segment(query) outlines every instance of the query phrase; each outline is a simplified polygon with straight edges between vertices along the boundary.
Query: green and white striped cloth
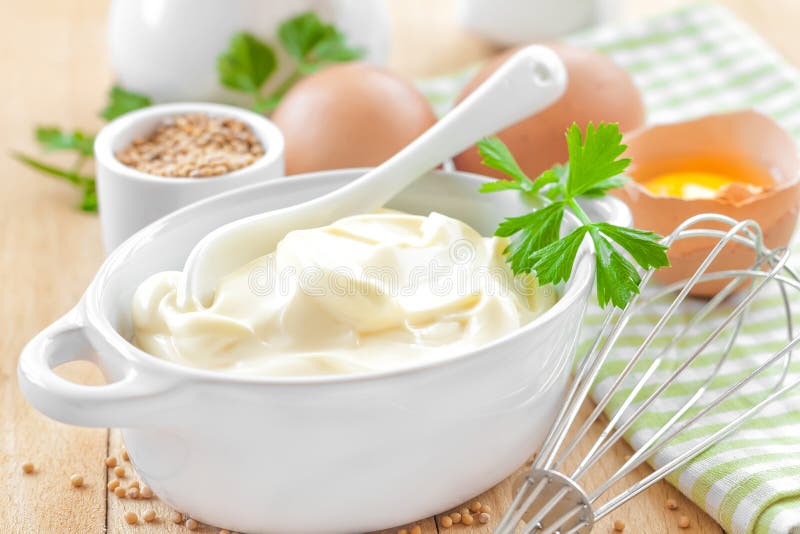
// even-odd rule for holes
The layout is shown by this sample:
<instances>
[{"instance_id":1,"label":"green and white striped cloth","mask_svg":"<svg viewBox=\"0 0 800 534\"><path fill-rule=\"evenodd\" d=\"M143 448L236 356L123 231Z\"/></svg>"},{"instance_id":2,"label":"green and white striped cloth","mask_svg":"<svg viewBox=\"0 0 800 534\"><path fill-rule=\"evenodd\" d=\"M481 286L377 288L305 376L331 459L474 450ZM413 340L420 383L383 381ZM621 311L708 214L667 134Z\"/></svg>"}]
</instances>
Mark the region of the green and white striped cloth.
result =
<instances>
[{"instance_id":1,"label":"green and white striped cloth","mask_svg":"<svg viewBox=\"0 0 800 534\"><path fill-rule=\"evenodd\" d=\"M701 4L660 17L619 27L600 28L571 37L573 43L603 51L629 71L644 95L649 122L671 122L719 111L753 107L773 117L800 140L800 75L748 28L720 6ZM671 476L670 481L713 517L731 534L755 532L783 534L800 532L800 389L795 390L766 408L742 428ZM787 342L784 313L777 288L770 288L757 298L733 351L711 388L728 387ZM626 437L634 447L643 443L707 379L727 339L724 335L645 413ZM702 420L700 425L684 433L653 460L660 466L680 451L712 433L763 396L779 376L780 369L774 369L732 401ZM601 373L593 395L599 399L660 316L658 308L649 313L636 314ZM470 69L456 75L418 82L440 113L448 109L461 86L476 70ZM653 378L667 377L686 357L691 349L717 325L724 311L706 318L668 357ZM664 347L689 317L688 311L675 318L656 341L655 347ZM602 322L603 313L596 307L588 312L586 331ZM793 363L788 381L800 377L800 363ZM624 390L609 404L612 410L619 407ZM700 302L688 302L686 310L698 309ZM655 355L651 353L638 372L642 372ZM792 306L797 314L800 302L796 296ZM800 258L800 247L795 246L796 257Z\"/></svg>"}]
</instances>

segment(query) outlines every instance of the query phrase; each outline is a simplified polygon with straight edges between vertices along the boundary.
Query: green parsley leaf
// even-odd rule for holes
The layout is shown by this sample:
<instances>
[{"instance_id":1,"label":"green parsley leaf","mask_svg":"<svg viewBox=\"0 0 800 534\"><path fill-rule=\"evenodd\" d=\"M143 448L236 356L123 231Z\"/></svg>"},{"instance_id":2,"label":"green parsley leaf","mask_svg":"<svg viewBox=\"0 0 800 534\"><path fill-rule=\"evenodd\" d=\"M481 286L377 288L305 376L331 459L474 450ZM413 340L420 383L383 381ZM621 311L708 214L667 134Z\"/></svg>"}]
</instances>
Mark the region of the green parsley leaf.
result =
<instances>
[{"instance_id":1,"label":"green parsley leaf","mask_svg":"<svg viewBox=\"0 0 800 534\"><path fill-rule=\"evenodd\" d=\"M522 216L508 218L498 226L495 235L505 237L515 236L504 252L515 273L530 273L534 268L534 263L531 259L531 255L538 250L558 240L565 207L565 202L557 202Z\"/></svg>"},{"instance_id":2,"label":"green parsley leaf","mask_svg":"<svg viewBox=\"0 0 800 534\"><path fill-rule=\"evenodd\" d=\"M630 163L630 159L616 159L624 153L627 146L621 143L622 136L617 125L601 123L596 127L590 122L587 127L585 137L581 135L580 129L574 122L567 132L567 142L569 154L569 172L567 176L565 187L565 194L571 197L581 196L588 191L603 192L614 187L618 187L617 182L611 179L623 173Z\"/></svg>"},{"instance_id":3,"label":"green parsley leaf","mask_svg":"<svg viewBox=\"0 0 800 534\"><path fill-rule=\"evenodd\" d=\"M630 254L633 259L644 269L657 268L669 266L669 262L666 252L668 247L659 242L661 236L652 232L618 226L603 222L592 225L619 245Z\"/></svg>"},{"instance_id":4,"label":"green parsley leaf","mask_svg":"<svg viewBox=\"0 0 800 534\"><path fill-rule=\"evenodd\" d=\"M567 131L569 162L545 171L534 181L529 180L505 145L497 137L484 140L478 144L485 165L505 173L510 179L482 184L480 192L491 192L514 189L539 198L547 205L526 215L506 219L497 227L496 236L512 238L504 252L514 274L535 272L540 284L558 283L569 279L578 252L587 232L591 237L596 256L596 281L598 300L603 307L609 303L622 308L638 293L641 277L635 266L615 247L619 247L644 269L655 269L668 266L667 247L660 242L660 236L652 232L622 227L602 222L592 222L576 199L580 197L603 197L609 190L623 186L627 178L622 175L630 160L620 158L626 149L617 125L600 123L596 127L590 123L584 136L574 123ZM564 212L569 207L581 224L566 236L559 238Z\"/></svg>"},{"instance_id":5,"label":"green parsley leaf","mask_svg":"<svg viewBox=\"0 0 800 534\"><path fill-rule=\"evenodd\" d=\"M568 280L578 251L588 230L587 226L582 226L563 238L533 252L530 256L539 284L557 283Z\"/></svg>"},{"instance_id":6,"label":"green parsley leaf","mask_svg":"<svg viewBox=\"0 0 800 534\"><path fill-rule=\"evenodd\" d=\"M35 137L44 150L51 151L73 150L84 156L91 156L93 153L94 136L86 134L77 130L70 132L66 132L56 127L37 127L35 131Z\"/></svg>"},{"instance_id":7,"label":"green parsley leaf","mask_svg":"<svg viewBox=\"0 0 800 534\"><path fill-rule=\"evenodd\" d=\"M225 87L250 93L258 93L264 83L277 68L277 61L275 53L271 47L251 34L246 32L234 34L230 41L229 48L217 57L217 70L220 83Z\"/></svg>"},{"instance_id":8,"label":"green parsley leaf","mask_svg":"<svg viewBox=\"0 0 800 534\"><path fill-rule=\"evenodd\" d=\"M597 297L600 305L604 307L610 302L618 308L624 308L633 296L639 293L639 284L641 279L635 267L616 250L613 246L596 228L592 227L589 231L596 249L596 279Z\"/></svg>"},{"instance_id":9,"label":"green parsley leaf","mask_svg":"<svg viewBox=\"0 0 800 534\"><path fill-rule=\"evenodd\" d=\"M126 113L152 105L150 98L144 95L126 90L119 86L114 85L109 92L109 104L99 113L103 118L110 121Z\"/></svg>"},{"instance_id":10,"label":"green parsley leaf","mask_svg":"<svg viewBox=\"0 0 800 534\"><path fill-rule=\"evenodd\" d=\"M489 167L504 173L512 179L504 181L512 185L514 189L527 190L526 187L532 187L533 183L522 170L513 156L505 144L496 136L481 139L477 144L479 154L482 158L481 163ZM490 184L484 184L481 189L483 192L483 187ZM530 186L523 186L527 183Z\"/></svg>"},{"instance_id":11,"label":"green parsley leaf","mask_svg":"<svg viewBox=\"0 0 800 534\"><path fill-rule=\"evenodd\" d=\"M321 66L328 63L354 60L362 56L363 51L348 46L342 33L333 25L324 23L312 10L293 17L281 23L278 29L278 38L290 55L298 61L300 71L305 74L315 71Z\"/></svg>"}]
</instances>

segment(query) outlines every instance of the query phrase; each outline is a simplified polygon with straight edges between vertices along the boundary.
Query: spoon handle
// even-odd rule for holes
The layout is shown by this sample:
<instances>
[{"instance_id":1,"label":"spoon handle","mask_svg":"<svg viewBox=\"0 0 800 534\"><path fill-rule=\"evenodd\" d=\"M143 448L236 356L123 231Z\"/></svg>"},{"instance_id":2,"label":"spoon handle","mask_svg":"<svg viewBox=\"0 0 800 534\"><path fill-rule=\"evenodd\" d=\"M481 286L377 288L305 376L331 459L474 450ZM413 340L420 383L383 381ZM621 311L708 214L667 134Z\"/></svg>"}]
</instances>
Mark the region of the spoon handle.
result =
<instances>
[{"instance_id":1,"label":"spoon handle","mask_svg":"<svg viewBox=\"0 0 800 534\"><path fill-rule=\"evenodd\" d=\"M185 266L183 281L178 293L178 305L184 307L191 303L209 305L218 282L223 276L252 260L273 250L280 239L291 230L323 226L345 216L373 211L381 207L423 174L434 168L447 158L465 149L483 137L505 128L547 107L563 94L567 81L566 71L560 59L551 49L533 44L517 52L467 98L418 138L385 162L344 187L311 201L239 220L221 227L207 235L192 251Z\"/></svg>"},{"instance_id":2,"label":"spoon handle","mask_svg":"<svg viewBox=\"0 0 800 534\"><path fill-rule=\"evenodd\" d=\"M360 213L381 207L423 174L433 169L444 160L466 149L480 139L503 129L546 108L562 95L566 87L567 75L562 62L551 49L538 45L532 45L517 52L480 86L446 115L419 137L385 162L343 188L310 203L337 202L337 213Z\"/></svg>"}]
</instances>

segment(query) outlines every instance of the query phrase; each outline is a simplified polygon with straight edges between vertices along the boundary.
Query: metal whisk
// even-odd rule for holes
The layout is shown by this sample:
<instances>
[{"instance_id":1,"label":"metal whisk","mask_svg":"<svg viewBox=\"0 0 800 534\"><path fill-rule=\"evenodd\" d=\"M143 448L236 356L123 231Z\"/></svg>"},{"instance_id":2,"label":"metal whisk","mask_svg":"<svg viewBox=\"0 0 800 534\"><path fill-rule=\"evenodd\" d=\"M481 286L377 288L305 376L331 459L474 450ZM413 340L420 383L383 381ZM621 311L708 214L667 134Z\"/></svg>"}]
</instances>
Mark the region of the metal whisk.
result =
<instances>
[{"instance_id":1,"label":"metal whisk","mask_svg":"<svg viewBox=\"0 0 800 534\"><path fill-rule=\"evenodd\" d=\"M624 310L612 310L605 319L595 340L579 363L562 408L511 505L495 532L503 534L515 532L549 534L589 533L594 523L734 431L771 401L800 384L800 379L786 380L793 349L800 341L800 336L795 336L788 293L792 290L800 291L800 277L786 265L789 254L785 248L770 250L765 247L760 227L753 221L740 222L721 215L700 215L687 220L662 242L669 245L682 240L703 238L714 247L692 277L677 284L648 288L653 271L642 273L641 291ZM779 351L760 359L730 386L720 388L712 386L731 355L754 298L770 284L777 284L786 316L787 343ZM691 369L693 363L703 356L712 358L713 367L696 391L678 400L679 406L668 410L668 421L648 435L624 464L595 489L582 487L581 478L602 460L605 454L653 406L673 405L673 401L665 402L662 394ZM600 370L628 325L644 308L661 302L663 313L630 356L624 367L604 391L587 421L575 422L579 409L594 386ZM679 449L649 475L619 493L609 491L620 480L673 442L681 433L697 425L723 403L744 397L743 390L756 391L761 397L733 415L728 423L698 442ZM749 269L708 273L709 266L729 246L747 247L754 252L754 261ZM610 404L615 409L596 440L571 471L564 464ZM686 301L691 290L699 283L726 280L721 291L706 302ZM692 329L704 320L715 320L716 327L709 335L693 336L699 340L687 350L684 346ZM658 337L669 328L677 329L676 335ZM676 318L680 325L668 327Z\"/></svg>"}]
</instances>

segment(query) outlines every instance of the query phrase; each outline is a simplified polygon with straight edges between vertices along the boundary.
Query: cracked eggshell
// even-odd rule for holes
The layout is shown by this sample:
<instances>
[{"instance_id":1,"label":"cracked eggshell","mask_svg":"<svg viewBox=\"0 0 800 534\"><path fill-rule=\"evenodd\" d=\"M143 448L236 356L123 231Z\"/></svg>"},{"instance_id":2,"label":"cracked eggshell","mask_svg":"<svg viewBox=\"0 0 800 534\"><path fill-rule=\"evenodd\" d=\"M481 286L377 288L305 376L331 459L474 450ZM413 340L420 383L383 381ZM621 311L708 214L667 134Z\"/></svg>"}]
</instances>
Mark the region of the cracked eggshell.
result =
<instances>
[{"instance_id":1,"label":"cracked eggshell","mask_svg":"<svg viewBox=\"0 0 800 534\"><path fill-rule=\"evenodd\" d=\"M797 223L800 200L800 185L797 147L790 135L771 119L754 111L741 111L708 116L684 122L646 127L624 136L628 147L625 155L632 160L628 172L632 180L616 193L630 207L636 227L668 235L682 222L692 216L704 213L719 213L738 220L753 219L761 226L766 246L770 248L786 246L790 241ZM654 196L640 184L660 173L680 170L703 170L723 173L735 178L747 176L754 184L767 188L763 192L755 194L730 195L726 198L704 199L688 199ZM656 271L655 278L663 282L669 283L685 279L693 274L717 241L709 238L691 238L675 242L669 252L671 267ZM712 264L708 272L750 267L755 259L753 251L745 246L733 244L726 247ZM713 296L730 280L722 280L697 285L691 293L697 296Z\"/></svg>"}]
</instances>

